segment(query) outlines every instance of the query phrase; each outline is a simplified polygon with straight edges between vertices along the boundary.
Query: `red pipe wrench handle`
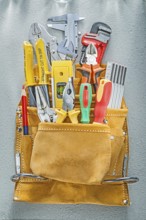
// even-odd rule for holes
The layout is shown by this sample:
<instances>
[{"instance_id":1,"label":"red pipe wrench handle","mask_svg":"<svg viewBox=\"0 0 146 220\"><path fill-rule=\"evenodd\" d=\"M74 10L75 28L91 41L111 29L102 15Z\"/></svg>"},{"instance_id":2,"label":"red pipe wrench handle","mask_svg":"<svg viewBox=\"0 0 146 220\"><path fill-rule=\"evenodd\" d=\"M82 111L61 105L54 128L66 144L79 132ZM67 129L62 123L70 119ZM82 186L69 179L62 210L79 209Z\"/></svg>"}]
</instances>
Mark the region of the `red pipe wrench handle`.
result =
<instances>
[{"instance_id":1,"label":"red pipe wrench handle","mask_svg":"<svg viewBox=\"0 0 146 220\"><path fill-rule=\"evenodd\" d=\"M81 42L84 47L83 50L84 51L87 46L92 43L93 44L94 44L97 50L97 53L98 55L96 59L97 63L100 64L102 60L104 54L108 43L108 41L105 43L98 40L99 36L98 34L90 33L85 33L82 37Z\"/></svg>"},{"instance_id":2,"label":"red pipe wrench handle","mask_svg":"<svg viewBox=\"0 0 146 220\"><path fill-rule=\"evenodd\" d=\"M112 88L112 82L106 79L101 79L99 85L98 89L97 90L95 103L94 114L94 123L103 123L104 118L106 113L106 110L110 100Z\"/></svg>"}]
</instances>

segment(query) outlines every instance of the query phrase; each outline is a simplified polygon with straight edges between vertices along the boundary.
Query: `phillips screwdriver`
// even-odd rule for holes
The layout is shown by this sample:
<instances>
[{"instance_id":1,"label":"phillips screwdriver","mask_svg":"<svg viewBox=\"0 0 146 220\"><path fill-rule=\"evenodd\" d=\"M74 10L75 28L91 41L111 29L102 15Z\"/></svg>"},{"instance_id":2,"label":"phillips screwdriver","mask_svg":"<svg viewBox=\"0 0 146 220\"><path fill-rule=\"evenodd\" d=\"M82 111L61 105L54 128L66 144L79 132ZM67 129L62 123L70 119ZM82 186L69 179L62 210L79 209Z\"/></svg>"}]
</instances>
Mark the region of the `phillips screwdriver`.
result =
<instances>
[{"instance_id":1,"label":"phillips screwdriver","mask_svg":"<svg viewBox=\"0 0 146 220\"><path fill-rule=\"evenodd\" d=\"M92 100L92 89L91 84L87 83L82 83L80 87L79 99L80 103L81 111L81 123L83 123L88 124L90 121L90 108Z\"/></svg>"},{"instance_id":2,"label":"phillips screwdriver","mask_svg":"<svg viewBox=\"0 0 146 220\"><path fill-rule=\"evenodd\" d=\"M96 94L94 113L94 123L102 123L104 122L104 118L105 116L107 107L110 100L112 89L112 82L109 80L105 79L101 79Z\"/></svg>"}]
</instances>

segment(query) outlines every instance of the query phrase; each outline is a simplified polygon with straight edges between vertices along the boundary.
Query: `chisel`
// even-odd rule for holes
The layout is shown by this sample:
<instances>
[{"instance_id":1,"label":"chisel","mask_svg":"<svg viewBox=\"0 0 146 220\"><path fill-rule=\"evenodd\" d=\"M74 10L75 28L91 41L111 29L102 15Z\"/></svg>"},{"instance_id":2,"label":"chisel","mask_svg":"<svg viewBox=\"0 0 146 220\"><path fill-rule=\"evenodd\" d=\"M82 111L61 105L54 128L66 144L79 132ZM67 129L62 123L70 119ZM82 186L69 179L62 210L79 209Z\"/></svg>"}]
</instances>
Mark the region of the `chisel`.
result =
<instances>
[{"instance_id":1,"label":"chisel","mask_svg":"<svg viewBox=\"0 0 146 220\"><path fill-rule=\"evenodd\" d=\"M104 120L106 112L107 106L108 106L111 95L112 89L112 82L109 80L105 79L101 79L99 85L99 86L96 93L95 100L94 117L94 123L104 123Z\"/></svg>"}]
</instances>

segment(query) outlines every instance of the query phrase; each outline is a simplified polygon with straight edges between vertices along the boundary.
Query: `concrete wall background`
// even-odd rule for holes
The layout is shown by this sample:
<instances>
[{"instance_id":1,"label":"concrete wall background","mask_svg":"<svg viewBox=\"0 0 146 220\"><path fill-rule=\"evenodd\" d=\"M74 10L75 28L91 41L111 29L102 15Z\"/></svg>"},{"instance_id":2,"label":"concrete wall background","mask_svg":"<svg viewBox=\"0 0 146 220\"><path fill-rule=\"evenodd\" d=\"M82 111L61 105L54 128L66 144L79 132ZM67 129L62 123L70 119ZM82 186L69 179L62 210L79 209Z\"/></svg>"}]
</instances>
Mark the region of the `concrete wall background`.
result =
<instances>
[{"instance_id":1,"label":"concrete wall background","mask_svg":"<svg viewBox=\"0 0 146 220\"><path fill-rule=\"evenodd\" d=\"M0 219L4 220L11 219L46 219L53 220L68 219L73 220L77 219L81 220L90 219L111 220L115 219L120 220L146 220L146 176L145 172L146 162L146 97L145 90L146 92L146 1L141 0L72 0L71 5L60 7L51 0L0 0L0 90L0 182ZM10 176L14 173L14 162L13 153L15 126L15 111L21 92L21 86L24 80L23 67L23 55L22 42L28 38L28 33L30 24L36 21L45 24L48 17L67 13L68 12L77 13L81 16L85 16L86 20L79 25L80 29L83 33L89 31L93 22L102 21L110 25L113 31L108 49L104 57L104 61L113 60L121 63L127 65L128 71L126 81L125 96L127 104L129 108L129 119L130 152L129 175L140 177L140 182L129 187L132 204L129 208L121 207L109 207L90 205L38 205L12 202L14 185L10 180ZM57 31L52 32L56 35Z\"/></svg>"}]
</instances>

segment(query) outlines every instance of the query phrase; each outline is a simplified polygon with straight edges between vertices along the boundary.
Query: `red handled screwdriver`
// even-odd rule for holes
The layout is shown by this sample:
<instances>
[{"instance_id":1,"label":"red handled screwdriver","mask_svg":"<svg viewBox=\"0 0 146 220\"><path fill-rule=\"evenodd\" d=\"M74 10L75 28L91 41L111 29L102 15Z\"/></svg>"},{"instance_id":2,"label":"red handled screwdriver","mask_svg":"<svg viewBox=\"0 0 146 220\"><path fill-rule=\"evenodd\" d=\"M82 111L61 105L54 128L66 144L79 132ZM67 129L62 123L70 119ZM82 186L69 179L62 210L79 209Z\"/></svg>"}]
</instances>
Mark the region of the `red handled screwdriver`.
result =
<instances>
[{"instance_id":1,"label":"red handled screwdriver","mask_svg":"<svg viewBox=\"0 0 146 220\"><path fill-rule=\"evenodd\" d=\"M98 90L97 88L96 96L94 112L94 123L103 123L106 112L107 107L110 100L112 89L112 82L109 80L105 79L101 79L99 85Z\"/></svg>"}]
</instances>

